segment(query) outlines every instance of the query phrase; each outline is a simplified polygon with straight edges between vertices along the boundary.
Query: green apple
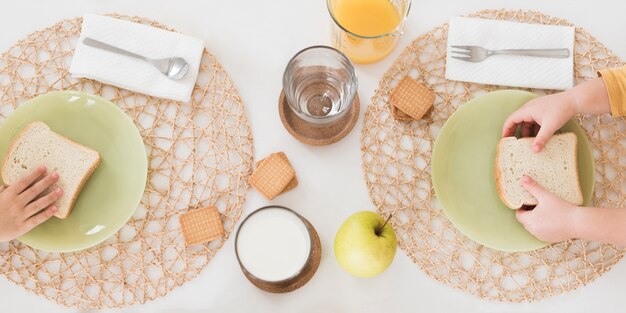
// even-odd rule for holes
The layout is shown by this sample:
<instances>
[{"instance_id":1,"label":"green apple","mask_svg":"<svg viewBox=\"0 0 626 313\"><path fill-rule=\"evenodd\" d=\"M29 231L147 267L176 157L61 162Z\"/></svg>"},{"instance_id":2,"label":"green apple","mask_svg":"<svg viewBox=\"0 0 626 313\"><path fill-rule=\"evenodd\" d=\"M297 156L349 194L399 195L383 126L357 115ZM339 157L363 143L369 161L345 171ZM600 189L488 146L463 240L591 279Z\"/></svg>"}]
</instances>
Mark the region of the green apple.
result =
<instances>
[{"instance_id":1,"label":"green apple","mask_svg":"<svg viewBox=\"0 0 626 313\"><path fill-rule=\"evenodd\" d=\"M336 259L343 269L352 275L358 277L373 277L385 271L393 261L396 252L397 244L397 240L394 231L387 221L374 212L368 211L362 211L349 216L339 229L335 237L334 248Z\"/></svg>"}]
</instances>

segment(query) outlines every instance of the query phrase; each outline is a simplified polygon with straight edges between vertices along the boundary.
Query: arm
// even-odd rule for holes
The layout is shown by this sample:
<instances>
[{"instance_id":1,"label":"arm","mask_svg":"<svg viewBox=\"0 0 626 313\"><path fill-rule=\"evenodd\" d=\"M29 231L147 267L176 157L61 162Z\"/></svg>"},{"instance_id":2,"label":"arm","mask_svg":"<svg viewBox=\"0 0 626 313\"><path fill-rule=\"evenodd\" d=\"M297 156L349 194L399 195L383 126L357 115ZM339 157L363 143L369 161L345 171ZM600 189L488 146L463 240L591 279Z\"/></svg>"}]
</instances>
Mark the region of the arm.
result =
<instances>
[{"instance_id":1,"label":"arm","mask_svg":"<svg viewBox=\"0 0 626 313\"><path fill-rule=\"evenodd\" d=\"M574 107L574 112L577 114L587 114L596 115L611 112L610 105L606 84L602 78L595 78L566 91L564 93Z\"/></svg>"},{"instance_id":2,"label":"arm","mask_svg":"<svg viewBox=\"0 0 626 313\"><path fill-rule=\"evenodd\" d=\"M574 213L573 223L575 231L574 237L594 241L606 243L611 243L621 247L626 247L626 209L597 208L593 207L576 207Z\"/></svg>"}]
</instances>

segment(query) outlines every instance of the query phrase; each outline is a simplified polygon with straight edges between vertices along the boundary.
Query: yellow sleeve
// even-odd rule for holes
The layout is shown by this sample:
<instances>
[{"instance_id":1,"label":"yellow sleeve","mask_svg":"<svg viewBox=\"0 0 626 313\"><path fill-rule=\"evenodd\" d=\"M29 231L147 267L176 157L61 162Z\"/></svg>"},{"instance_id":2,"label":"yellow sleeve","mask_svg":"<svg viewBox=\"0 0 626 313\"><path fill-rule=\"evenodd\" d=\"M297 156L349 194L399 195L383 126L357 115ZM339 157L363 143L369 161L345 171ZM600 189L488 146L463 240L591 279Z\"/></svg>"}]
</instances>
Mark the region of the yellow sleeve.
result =
<instances>
[{"instance_id":1,"label":"yellow sleeve","mask_svg":"<svg viewBox=\"0 0 626 313\"><path fill-rule=\"evenodd\" d=\"M605 83L607 89L612 116L626 116L626 66L615 68L598 71L601 77L602 77Z\"/></svg>"}]
</instances>

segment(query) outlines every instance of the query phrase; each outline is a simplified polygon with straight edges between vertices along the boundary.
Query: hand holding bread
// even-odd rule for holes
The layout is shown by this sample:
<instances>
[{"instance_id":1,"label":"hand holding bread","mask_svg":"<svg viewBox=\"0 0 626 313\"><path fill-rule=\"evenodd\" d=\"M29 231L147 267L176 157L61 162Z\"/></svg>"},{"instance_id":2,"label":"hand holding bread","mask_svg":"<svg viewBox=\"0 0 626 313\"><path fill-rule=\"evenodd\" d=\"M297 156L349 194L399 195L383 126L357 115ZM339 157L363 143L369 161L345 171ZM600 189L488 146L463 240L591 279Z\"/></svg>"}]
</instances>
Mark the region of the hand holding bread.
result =
<instances>
[{"instance_id":1,"label":"hand holding bread","mask_svg":"<svg viewBox=\"0 0 626 313\"><path fill-rule=\"evenodd\" d=\"M622 248L626 247L626 235L624 231L626 227L626 208L609 208L577 206L551 193L529 176L525 176L522 180L522 186L537 199L538 205L531 210L517 209L516 214L517 220L523 225L525 229L537 238L544 241L554 243L576 238L605 243L614 244Z\"/></svg>"},{"instance_id":2,"label":"hand holding bread","mask_svg":"<svg viewBox=\"0 0 626 313\"><path fill-rule=\"evenodd\" d=\"M529 176L523 176L521 183L524 188L537 199L537 205L531 210L520 209L516 210L516 218L524 227L527 231L540 240L553 243L567 240L576 237L576 229L574 221L575 213L578 207L567 201L551 193Z\"/></svg>"},{"instance_id":3,"label":"hand holding bread","mask_svg":"<svg viewBox=\"0 0 626 313\"><path fill-rule=\"evenodd\" d=\"M559 129L576 114L572 101L565 92L532 99L523 106L508 117L504 124L502 132L503 137L513 136L519 125L522 137L536 137L533 142L532 148L535 153L542 151L546 144L554 134Z\"/></svg>"},{"instance_id":4,"label":"hand holding bread","mask_svg":"<svg viewBox=\"0 0 626 313\"><path fill-rule=\"evenodd\" d=\"M51 130L49 126L42 122L37 121L29 124L20 132L11 145L2 165L1 170L2 180L7 184L13 184L22 176L38 166L44 165L61 174L63 178L55 185L67 191L55 204L58 209L54 215L62 220L69 216L82 189L91 175L100 164L100 157L97 151L72 141Z\"/></svg>"},{"instance_id":5,"label":"hand holding bread","mask_svg":"<svg viewBox=\"0 0 626 313\"><path fill-rule=\"evenodd\" d=\"M608 97L605 84L601 78L597 78L581 84L567 91L537 98L530 101L509 116L503 125L502 134L503 137L513 136L520 125L522 137L526 137L537 136L533 143L533 152L540 152L555 132L561 128L565 123L578 114L596 114L609 113L610 109Z\"/></svg>"},{"instance_id":6,"label":"hand holding bread","mask_svg":"<svg viewBox=\"0 0 626 313\"><path fill-rule=\"evenodd\" d=\"M532 201L528 202L527 197L521 196L517 197L514 208L519 208L521 204L537 204L531 211L523 208L516 210L516 218L524 227L527 231L540 240L553 243L563 241L574 237L575 233L572 226L572 214L577 206L557 196L538 183L534 178L524 175L520 178L519 172L515 177L516 182L511 182L508 191L516 190L519 185L533 197ZM504 124L502 132L503 137L514 136L518 126L522 137L535 137L532 141L531 148L534 153L542 152L555 133L577 113L571 95L564 92L537 98L530 101L508 117ZM537 164L531 161L533 157L526 155L525 159L528 163ZM557 180L555 185L550 187L555 189L561 183ZM553 155L560 155L552 150ZM575 160L576 156L574 151L573 155ZM579 199L583 200L581 193ZM504 193L500 193L501 199Z\"/></svg>"},{"instance_id":7,"label":"hand holding bread","mask_svg":"<svg viewBox=\"0 0 626 313\"><path fill-rule=\"evenodd\" d=\"M558 242L573 238L580 238L618 244L626 244L626 236L610 236L622 232L607 232L607 229L623 229L626 225L626 210L620 210L580 207L575 204L561 198L548 190L529 176L523 176L518 183L536 199L536 205L532 210L518 209L516 213L516 217L526 230L539 239L548 242ZM543 151L547 144L556 132L569 120L578 114L601 114L610 112L610 105L605 83L600 77L581 84L567 91L534 99L530 101L509 116L503 126L502 133L503 137L513 136L519 126L522 137L531 137L536 136L532 144L532 152L537 153Z\"/></svg>"},{"instance_id":8,"label":"hand holding bread","mask_svg":"<svg viewBox=\"0 0 626 313\"><path fill-rule=\"evenodd\" d=\"M52 204L63 195L63 191L58 188L48 191L46 190L56 183L59 178L58 174L54 173L47 174L46 168L41 166L22 177L14 183L8 186L4 186L0 187L0 227L0 242L11 240L24 234L53 216L59 209Z\"/></svg>"},{"instance_id":9,"label":"hand holding bread","mask_svg":"<svg viewBox=\"0 0 626 313\"><path fill-rule=\"evenodd\" d=\"M576 205L582 205L584 201L579 179L577 149L577 134L569 132L556 135L548 142L540 153L533 153L532 142L537 138L524 138L506 137L500 140L496 148L495 169L494 173L498 195L506 206L512 209L518 209L525 205L538 205L538 200L532 194L526 191L520 183L524 176L531 176L543 185L546 190Z\"/></svg>"}]
</instances>

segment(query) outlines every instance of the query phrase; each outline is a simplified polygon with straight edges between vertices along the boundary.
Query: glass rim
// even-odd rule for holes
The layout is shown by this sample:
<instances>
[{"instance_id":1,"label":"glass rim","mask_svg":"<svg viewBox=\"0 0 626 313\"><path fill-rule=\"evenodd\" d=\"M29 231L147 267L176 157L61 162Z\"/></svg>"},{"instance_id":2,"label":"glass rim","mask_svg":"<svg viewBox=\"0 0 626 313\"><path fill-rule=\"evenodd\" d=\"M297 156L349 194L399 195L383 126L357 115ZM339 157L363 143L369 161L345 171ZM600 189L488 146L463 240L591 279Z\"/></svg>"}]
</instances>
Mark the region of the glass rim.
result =
<instances>
[{"instance_id":1,"label":"glass rim","mask_svg":"<svg viewBox=\"0 0 626 313\"><path fill-rule=\"evenodd\" d=\"M337 20L332 11L330 7L330 2L333 0L326 0L327 9L331 18L336 25L341 29L349 34L359 38L368 39L375 39L390 36L399 36L403 34L403 31L396 31L399 29L403 28L404 25L410 11L412 4L412 0L406 0L408 4L407 9L406 7L406 12L403 12L401 21L392 31L382 34L371 36L360 35L353 32L347 29Z\"/></svg>"},{"instance_id":2,"label":"glass rim","mask_svg":"<svg viewBox=\"0 0 626 313\"><path fill-rule=\"evenodd\" d=\"M290 281L302 274L303 270L308 266L311 261L313 253L313 245L314 239L310 229L305 218L293 210L289 208L283 206L277 205L268 205L255 210L251 213L242 221L237 230L235 237L235 251L236 257L241 269L245 272L245 274L250 276L255 280L270 284L282 284ZM240 231L250 217L261 211L265 210L268 209L280 209L288 212L293 214L301 220L307 230L309 237L310 244L309 251L307 258L303 265L296 273L289 277L285 279L277 281L270 281L262 279L257 277L248 270L243 264L239 256L238 247L238 240Z\"/></svg>"},{"instance_id":3,"label":"glass rim","mask_svg":"<svg viewBox=\"0 0 626 313\"><path fill-rule=\"evenodd\" d=\"M310 50L319 49L326 49L338 54L348 65L348 69L350 76L354 79L355 83L355 87L353 92L350 96L350 103L347 104L344 110L329 115L321 116L307 115L307 118L323 121L343 114L349 110L352 106L356 93L358 89L358 80L354 66L348 57L344 53L337 49L333 47L324 45L314 45L302 49L295 54L288 62L283 73L283 77L282 81L283 85L282 88L285 93L285 97L288 103L289 107L296 110L300 113L304 114L297 105L293 104L289 101L285 87L287 84L287 73L290 66L297 57L306 52Z\"/></svg>"}]
</instances>

